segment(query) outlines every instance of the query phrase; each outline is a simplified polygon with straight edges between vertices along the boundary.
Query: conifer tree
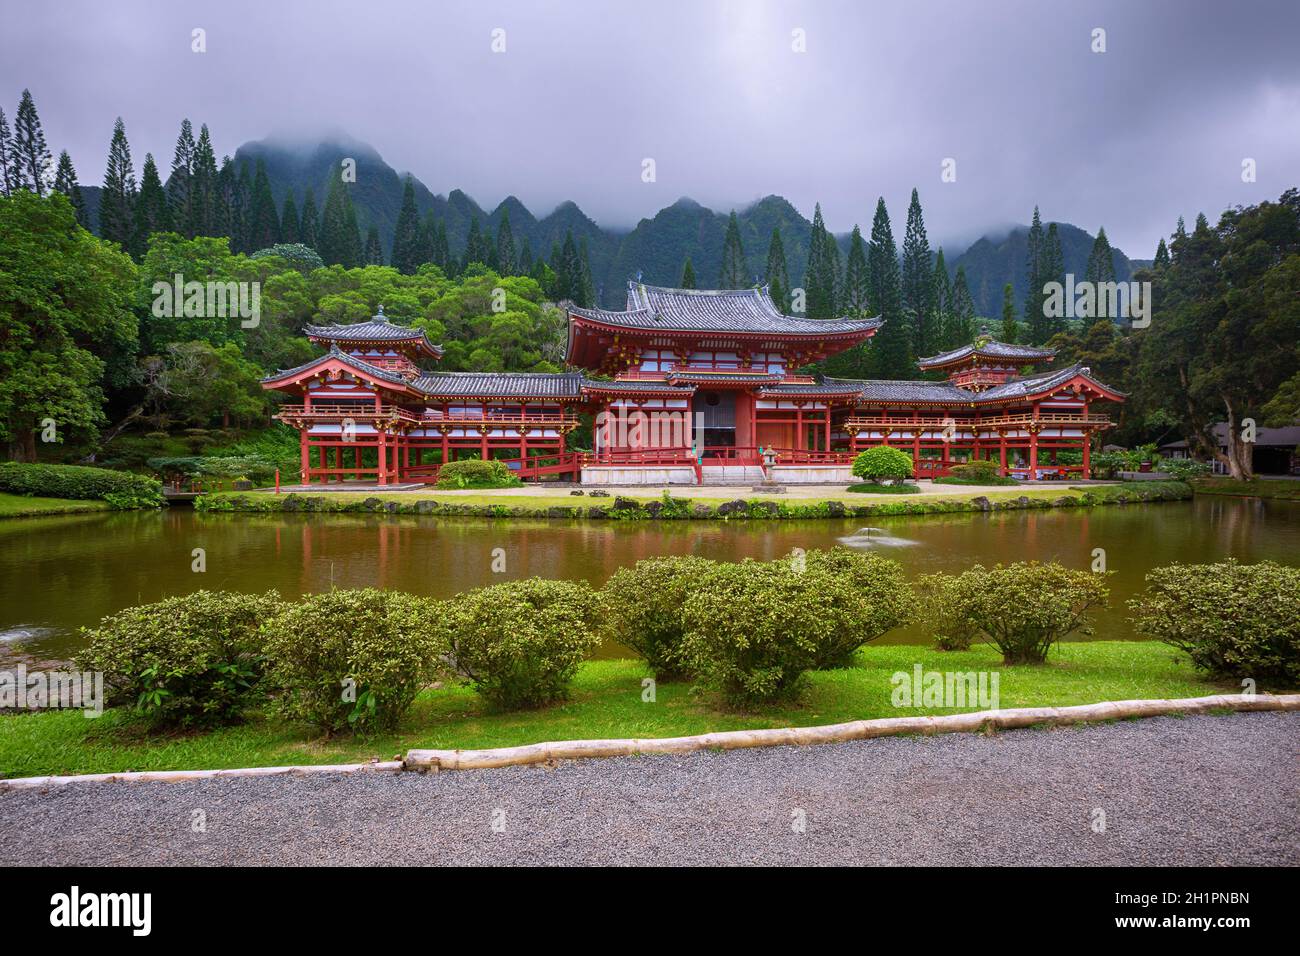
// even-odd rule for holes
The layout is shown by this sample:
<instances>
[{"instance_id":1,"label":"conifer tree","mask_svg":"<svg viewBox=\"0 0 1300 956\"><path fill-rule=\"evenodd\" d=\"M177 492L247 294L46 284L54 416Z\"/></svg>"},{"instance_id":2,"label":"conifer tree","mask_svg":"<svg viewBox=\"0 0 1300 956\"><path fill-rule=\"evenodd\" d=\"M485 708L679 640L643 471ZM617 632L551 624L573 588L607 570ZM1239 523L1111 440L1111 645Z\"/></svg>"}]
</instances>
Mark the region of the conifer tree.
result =
<instances>
[{"instance_id":1,"label":"conifer tree","mask_svg":"<svg viewBox=\"0 0 1300 956\"><path fill-rule=\"evenodd\" d=\"M124 125L119 116L115 123L104 180L100 195L99 221L101 238L121 244L124 250L130 250L134 234L134 209L137 186Z\"/></svg>"},{"instance_id":2,"label":"conifer tree","mask_svg":"<svg viewBox=\"0 0 1300 956\"><path fill-rule=\"evenodd\" d=\"M1168 267L1171 263L1171 259L1168 247L1163 237L1159 241L1152 267L1158 270Z\"/></svg>"},{"instance_id":3,"label":"conifer tree","mask_svg":"<svg viewBox=\"0 0 1300 956\"><path fill-rule=\"evenodd\" d=\"M319 251L319 216L315 202L313 189L309 185L305 191L303 205L300 220L300 229L299 240L302 244Z\"/></svg>"},{"instance_id":4,"label":"conifer tree","mask_svg":"<svg viewBox=\"0 0 1300 956\"><path fill-rule=\"evenodd\" d=\"M724 240L719 288L726 289L740 289L748 286L744 253L737 218L734 209L730 214Z\"/></svg>"},{"instance_id":5,"label":"conifer tree","mask_svg":"<svg viewBox=\"0 0 1300 956\"><path fill-rule=\"evenodd\" d=\"M237 233L234 220L233 197L236 188L234 166L230 156L225 156L216 178L213 193L213 219L211 228L213 235L227 237L233 250L233 238Z\"/></svg>"},{"instance_id":6,"label":"conifer tree","mask_svg":"<svg viewBox=\"0 0 1300 956\"><path fill-rule=\"evenodd\" d=\"M930 323L935 332L936 340L934 354L954 347L948 336L951 325L949 317L952 301L952 289L942 246L936 254L931 283L931 312ZM930 357L919 353L919 357Z\"/></svg>"},{"instance_id":7,"label":"conifer tree","mask_svg":"<svg viewBox=\"0 0 1300 956\"><path fill-rule=\"evenodd\" d=\"M486 264L487 256L482 238L480 225L477 217L473 217L468 234L461 267L462 272L472 263Z\"/></svg>"},{"instance_id":8,"label":"conifer tree","mask_svg":"<svg viewBox=\"0 0 1300 956\"><path fill-rule=\"evenodd\" d=\"M1179 215L1175 230L1171 238L1170 249L1172 259L1176 262L1178 259L1181 247L1185 244L1188 236L1185 226L1185 222L1183 217Z\"/></svg>"},{"instance_id":9,"label":"conifer tree","mask_svg":"<svg viewBox=\"0 0 1300 956\"><path fill-rule=\"evenodd\" d=\"M1018 337L1017 325L1015 315L1014 291L1012 283L1005 283L1003 291L1002 318L1002 324L999 337L1002 342L1009 344L1015 344Z\"/></svg>"},{"instance_id":10,"label":"conifer tree","mask_svg":"<svg viewBox=\"0 0 1300 956\"><path fill-rule=\"evenodd\" d=\"M428 211L421 222L419 230L419 264L434 263L436 235L436 222L432 211Z\"/></svg>"},{"instance_id":11,"label":"conifer tree","mask_svg":"<svg viewBox=\"0 0 1300 956\"><path fill-rule=\"evenodd\" d=\"M589 308L595 305L596 299L596 292L590 267L588 249L588 238L583 236L579 244L579 265L578 296L574 298L577 305L584 308Z\"/></svg>"},{"instance_id":12,"label":"conifer tree","mask_svg":"<svg viewBox=\"0 0 1300 956\"><path fill-rule=\"evenodd\" d=\"M45 196L52 188L54 172L53 157L46 144L42 126L29 90L24 88L15 117L13 132L13 153L16 158L15 166L19 180L19 188L31 189L39 196Z\"/></svg>"},{"instance_id":13,"label":"conifer tree","mask_svg":"<svg viewBox=\"0 0 1300 956\"><path fill-rule=\"evenodd\" d=\"M869 293L870 283L866 247L859 227L856 223L851 235L844 282L844 310L854 315L866 315L870 308Z\"/></svg>"},{"instance_id":14,"label":"conifer tree","mask_svg":"<svg viewBox=\"0 0 1300 956\"><path fill-rule=\"evenodd\" d=\"M264 162L260 157L256 162L256 171L253 185L252 206L249 242L250 252L270 247L279 242L280 230L277 212Z\"/></svg>"},{"instance_id":15,"label":"conifer tree","mask_svg":"<svg viewBox=\"0 0 1300 956\"><path fill-rule=\"evenodd\" d=\"M449 248L449 244L446 227L444 220L439 219L436 224L436 230L434 234L433 249L433 262L441 268L449 277L454 271L454 263Z\"/></svg>"},{"instance_id":16,"label":"conifer tree","mask_svg":"<svg viewBox=\"0 0 1300 956\"><path fill-rule=\"evenodd\" d=\"M683 289L696 289L696 276L690 256L688 255L685 259L681 277L679 287Z\"/></svg>"},{"instance_id":17,"label":"conifer tree","mask_svg":"<svg viewBox=\"0 0 1300 956\"><path fill-rule=\"evenodd\" d=\"M869 287L872 298L870 311L881 317L883 324L874 337L872 353L874 373L878 378L899 379L909 377L913 370L913 355L912 331L907 317L903 312L901 298L901 280L897 250L885 202L880 196L874 216L868 258Z\"/></svg>"},{"instance_id":18,"label":"conifer tree","mask_svg":"<svg viewBox=\"0 0 1300 956\"><path fill-rule=\"evenodd\" d=\"M1086 268L1085 281L1092 283L1103 283L1116 281L1113 263L1113 253L1105 233L1104 226L1098 232L1093 244Z\"/></svg>"},{"instance_id":19,"label":"conifer tree","mask_svg":"<svg viewBox=\"0 0 1300 956\"><path fill-rule=\"evenodd\" d=\"M578 260L578 250L571 231L566 231L565 239L557 260L552 264L556 275L556 299L560 301L569 300L576 302L581 293L581 267Z\"/></svg>"},{"instance_id":20,"label":"conifer tree","mask_svg":"<svg viewBox=\"0 0 1300 956\"><path fill-rule=\"evenodd\" d=\"M938 337L928 321L932 310L930 300L932 283L931 256L918 192L914 187L911 197L902 252L902 306L912 328L915 354L925 356L933 354Z\"/></svg>"},{"instance_id":21,"label":"conifer tree","mask_svg":"<svg viewBox=\"0 0 1300 956\"><path fill-rule=\"evenodd\" d=\"M134 234L131 251L136 258L141 259L147 250L150 236L157 232L169 231L171 227L170 210L153 155L147 152L143 166L139 192L136 198L134 212Z\"/></svg>"},{"instance_id":22,"label":"conifer tree","mask_svg":"<svg viewBox=\"0 0 1300 956\"><path fill-rule=\"evenodd\" d=\"M6 196L10 196L16 187L17 177L14 166L13 142L10 128L3 109L0 109L0 193Z\"/></svg>"},{"instance_id":23,"label":"conifer tree","mask_svg":"<svg viewBox=\"0 0 1300 956\"><path fill-rule=\"evenodd\" d=\"M804 281L805 303L805 315L809 318L832 318L834 310L834 281L833 266L830 260L828 245L834 241L825 227L819 203L815 207L809 243L809 254Z\"/></svg>"},{"instance_id":24,"label":"conifer tree","mask_svg":"<svg viewBox=\"0 0 1300 956\"><path fill-rule=\"evenodd\" d=\"M529 275L532 270L534 257L529 237L525 235L522 240L518 264L518 273L521 275Z\"/></svg>"},{"instance_id":25,"label":"conifer tree","mask_svg":"<svg viewBox=\"0 0 1300 956\"><path fill-rule=\"evenodd\" d=\"M962 264L957 269L953 284L953 299L950 314L951 330L948 336L949 340L957 344L954 347L973 343L976 335L975 323L976 313L972 297L970 293L964 267Z\"/></svg>"},{"instance_id":26,"label":"conifer tree","mask_svg":"<svg viewBox=\"0 0 1300 956\"><path fill-rule=\"evenodd\" d=\"M332 176L320 226L318 252L327 265L339 264L348 269L362 265L363 252L354 209L346 186L338 176Z\"/></svg>"},{"instance_id":27,"label":"conifer tree","mask_svg":"<svg viewBox=\"0 0 1300 956\"><path fill-rule=\"evenodd\" d=\"M774 227L769 244L764 277L772 300L781 313L789 313L790 307L791 285L783 241L779 227Z\"/></svg>"},{"instance_id":28,"label":"conifer tree","mask_svg":"<svg viewBox=\"0 0 1300 956\"><path fill-rule=\"evenodd\" d=\"M294 244L300 242L301 226L292 190L287 188L280 218L280 232L281 242L287 244Z\"/></svg>"},{"instance_id":29,"label":"conifer tree","mask_svg":"<svg viewBox=\"0 0 1300 956\"><path fill-rule=\"evenodd\" d=\"M1041 272L1043 257L1043 229L1038 207L1035 205L1030 229L1027 238L1026 264L1025 265L1027 288L1023 312L1023 318L1035 343L1045 340L1046 318L1043 313L1044 294L1043 289L1044 281Z\"/></svg>"},{"instance_id":30,"label":"conifer tree","mask_svg":"<svg viewBox=\"0 0 1300 956\"><path fill-rule=\"evenodd\" d=\"M496 269L499 275L504 276L515 275L519 273L519 263L514 239L507 210L503 210L496 237L495 259Z\"/></svg>"},{"instance_id":31,"label":"conifer tree","mask_svg":"<svg viewBox=\"0 0 1300 956\"><path fill-rule=\"evenodd\" d=\"M192 197L187 232L193 236L223 235L218 221L223 218L218 207L221 201L219 186L219 173L208 127L204 123L195 144L191 186ZM271 211L274 216L274 206L272 202Z\"/></svg>"},{"instance_id":32,"label":"conifer tree","mask_svg":"<svg viewBox=\"0 0 1300 956\"><path fill-rule=\"evenodd\" d=\"M369 265L384 265L383 253L379 233L377 226L371 225L368 230L364 251L364 264Z\"/></svg>"},{"instance_id":33,"label":"conifer tree","mask_svg":"<svg viewBox=\"0 0 1300 956\"><path fill-rule=\"evenodd\" d=\"M64 149L60 154L57 166L54 183L54 189L68 196L74 208L78 224L88 229L88 220L84 200L70 156Z\"/></svg>"},{"instance_id":34,"label":"conifer tree","mask_svg":"<svg viewBox=\"0 0 1300 956\"><path fill-rule=\"evenodd\" d=\"M188 238L192 238L195 215L193 208L192 182L195 160L195 143L191 121L187 117L182 121L175 147L166 188L173 219L179 226L179 231Z\"/></svg>"},{"instance_id":35,"label":"conifer tree","mask_svg":"<svg viewBox=\"0 0 1300 956\"><path fill-rule=\"evenodd\" d=\"M1039 271L1041 282L1046 286L1050 283L1054 283L1063 288L1065 283L1065 268L1064 255L1057 223L1053 222L1048 225L1043 241L1041 262ZM1048 294L1044 291L1039 311L1043 313L1043 324L1044 342L1053 335L1065 329L1066 325L1064 316L1047 318L1045 304Z\"/></svg>"},{"instance_id":36,"label":"conifer tree","mask_svg":"<svg viewBox=\"0 0 1300 956\"><path fill-rule=\"evenodd\" d=\"M420 222L417 211L412 177L408 175L405 180L402 202L394 230L391 254L391 265L404 275L414 275L421 262Z\"/></svg>"},{"instance_id":37,"label":"conifer tree","mask_svg":"<svg viewBox=\"0 0 1300 956\"><path fill-rule=\"evenodd\" d=\"M238 174L235 180L232 198L232 221L236 227L230 238L232 251L247 253L255 251L257 247L251 246L252 228L252 206L253 182L247 162L242 162L239 167Z\"/></svg>"}]
</instances>

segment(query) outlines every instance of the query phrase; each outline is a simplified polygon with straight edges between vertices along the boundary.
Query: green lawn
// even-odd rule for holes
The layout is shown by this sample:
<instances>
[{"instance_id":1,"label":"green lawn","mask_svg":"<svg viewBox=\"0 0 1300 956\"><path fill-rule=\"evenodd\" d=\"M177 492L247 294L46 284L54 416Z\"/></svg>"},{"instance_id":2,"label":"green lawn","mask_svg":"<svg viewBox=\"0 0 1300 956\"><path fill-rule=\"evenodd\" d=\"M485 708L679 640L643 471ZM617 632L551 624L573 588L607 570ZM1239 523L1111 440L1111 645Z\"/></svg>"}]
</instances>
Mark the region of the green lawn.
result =
<instances>
[{"instance_id":1,"label":"green lawn","mask_svg":"<svg viewBox=\"0 0 1300 956\"><path fill-rule=\"evenodd\" d=\"M630 660L588 662L579 670L570 702L531 712L489 713L470 689L458 687L423 692L398 732L366 740L321 740L309 726L256 717L242 726L202 734L149 738L123 712L111 711L98 719L85 719L79 711L0 716L0 771L6 776L333 763L400 757L409 748L488 748L554 740L619 737L664 737L724 730L826 724L858 719L952 713L955 709L893 708L890 676L920 663L927 671L998 671L1001 707L1062 706L1120 699L1197 697L1238 689L1198 679L1187 660L1169 647L1153 642L1095 642L1066 644L1052 652L1049 665L1005 667L989 646L949 654L922 647L884 646L862 650L857 668L813 673L800 705L749 715L718 711L686 684L659 684L656 703L642 703L643 664Z\"/></svg>"},{"instance_id":2,"label":"green lawn","mask_svg":"<svg viewBox=\"0 0 1300 956\"><path fill-rule=\"evenodd\" d=\"M1251 482L1243 482L1228 478L1198 478L1190 482L1196 494L1244 496L1286 500L1300 500L1300 478L1258 479Z\"/></svg>"},{"instance_id":3,"label":"green lawn","mask_svg":"<svg viewBox=\"0 0 1300 956\"><path fill-rule=\"evenodd\" d=\"M56 514L109 510L111 505L101 500L79 500L39 497L31 497L4 492L0 492L0 518L9 517L21 517Z\"/></svg>"}]
</instances>

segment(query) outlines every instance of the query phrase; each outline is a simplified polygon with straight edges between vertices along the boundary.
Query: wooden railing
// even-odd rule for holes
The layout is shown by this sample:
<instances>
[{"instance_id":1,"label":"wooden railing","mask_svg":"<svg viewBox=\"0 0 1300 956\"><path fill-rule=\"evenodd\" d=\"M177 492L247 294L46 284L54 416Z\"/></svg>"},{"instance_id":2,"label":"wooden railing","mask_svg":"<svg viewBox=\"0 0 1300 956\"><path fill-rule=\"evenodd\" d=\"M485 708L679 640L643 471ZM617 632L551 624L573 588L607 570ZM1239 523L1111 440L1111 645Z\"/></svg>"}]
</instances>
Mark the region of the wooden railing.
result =
<instances>
[{"instance_id":1,"label":"wooden railing","mask_svg":"<svg viewBox=\"0 0 1300 956\"><path fill-rule=\"evenodd\" d=\"M281 417L296 418L336 419L349 418L356 420L387 420L396 419L414 422L421 420L416 414L400 406L390 405L383 405L378 408L371 404L313 403L309 406L300 404L288 404L280 406L277 415Z\"/></svg>"},{"instance_id":2,"label":"wooden railing","mask_svg":"<svg viewBox=\"0 0 1300 956\"><path fill-rule=\"evenodd\" d=\"M509 412L463 413L444 414L438 410L417 413L400 406L384 405L377 409L372 405L332 403L312 403L309 407L301 404L281 405L277 414L284 418L304 418L325 420L349 418L356 420L398 420L415 423L493 424L503 426L520 425L539 426L576 426L579 422L575 413L564 411L542 411L522 413Z\"/></svg>"},{"instance_id":3,"label":"wooden railing","mask_svg":"<svg viewBox=\"0 0 1300 956\"><path fill-rule=\"evenodd\" d=\"M845 422L845 427L851 430L889 428L893 429L940 428L951 425L961 429L1018 426L1034 424L1057 426L1068 425L1086 425L1096 427L1107 427L1112 423L1107 416L1058 413L1042 413L1036 417L1031 413L1019 414L982 418L977 421L967 418L922 416L917 418L894 416L850 417Z\"/></svg>"}]
</instances>

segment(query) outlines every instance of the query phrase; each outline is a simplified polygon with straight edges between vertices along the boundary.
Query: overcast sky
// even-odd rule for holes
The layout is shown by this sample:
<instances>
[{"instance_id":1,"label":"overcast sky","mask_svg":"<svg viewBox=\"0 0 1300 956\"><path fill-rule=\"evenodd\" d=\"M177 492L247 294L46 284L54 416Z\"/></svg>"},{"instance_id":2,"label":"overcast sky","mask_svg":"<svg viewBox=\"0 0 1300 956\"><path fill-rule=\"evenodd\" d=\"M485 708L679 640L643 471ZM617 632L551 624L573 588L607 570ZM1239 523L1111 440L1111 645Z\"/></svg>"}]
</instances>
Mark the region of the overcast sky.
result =
<instances>
[{"instance_id":1,"label":"overcast sky","mask_svg":"<svg viewBox=\"0 0 1300 956\"><path fill-rule=\"evenodd\" d=\"M218 155L270 134L335 128L369 142L397 169L412 171L437 193L460 187L489 209L512 192L538 215L571 198L604 226L628 227L685 194L724 211L770 193L783 194L808 216L819 200L831 229L869 228L876 196L884 195L901 241L908 193L919 187L931 238L954 245L1028 217L1037 202L1044 217L1106 232L1127 254L1148 259L1177 218L1274 197L1300 180L1300 7L1298 0L1068 0L773 2L690 0L510 2L155 2L80 0L13 5L0 32L0 101L11 121L22 87L31 88L52 150L69 149L83 184L99 184L115 116L124 117L137 169L151 150L165 173L181 118L210 125ZM206 30L207 53L191 52L193 28ZM1241 181L1245 158L1256 160L1257 182ZM656 182L642 182L643 159L655 159ZM956 160L956 182L940 180L946 158ZM1092 52L1094 28L1105 29L1105 53ZM491 49L496 28L504 29L505 53ZM795 30L802 30L807 52L795 52Z\"/></svg>"}]
</instances>

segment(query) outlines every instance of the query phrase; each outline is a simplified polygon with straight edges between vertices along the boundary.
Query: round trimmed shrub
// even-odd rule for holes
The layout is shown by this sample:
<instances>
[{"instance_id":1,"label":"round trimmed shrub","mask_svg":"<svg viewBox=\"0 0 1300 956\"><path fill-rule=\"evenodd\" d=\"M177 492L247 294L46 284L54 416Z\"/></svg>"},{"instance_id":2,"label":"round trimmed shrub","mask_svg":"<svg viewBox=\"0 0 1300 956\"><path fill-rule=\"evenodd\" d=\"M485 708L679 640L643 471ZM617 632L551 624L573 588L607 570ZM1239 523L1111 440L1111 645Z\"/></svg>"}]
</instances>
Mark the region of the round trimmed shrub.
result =
<instances>
[{"instance_id":1,"label":"round trimmed shrub","mask_svg":"<svg viewBox=\"0 0 1300 956\"><path fill-rule=\"evenodd\" d=\"M687 596L705 571L716 562L693 556L644 559L629 567L618 570L605 584L602 594L607 614L606 623L610 638L634 651L644 659L658 680L671 681L687 676L687 666L683 654L684 631L682 609Z\"/></svg>"},{"instance_id":2,"label":"round trimmed shrub","mask_svg":"<svg viewBox=\"0 0 1300 956\"><path fill-rule=\"evenodd\" d=\"M519 486L522 482L502 461L492 460L468 459L448 462L440 467L438 474L437 487L446 488L495 488Z\"/></svg>"},{"instance_id":3,"label":"round trimmed shrub","mask_svg":"<svg viewBox=\"0 0 1300 956\"><path fill-rule=\"evenodd\" d=\"M495 708L504 710L537 707L564 699L579 665L600 643L600 598L586 583L534 578L482 587L456 597L438 606L444 629L450 638L452 668Z\"/></svg>"},{"instance_id":4,"label":"round trimmed shrub","mask_svg":"<svg viewBox=\"0 0 1300 956\"><path fill-rule=\"evenodd\" d=\"M369 588L310 595L288 606L264 627L266 651L273 664L272 677L281 690L280 709L288 716L309 721L328 735L348 729L358 733L395 728L420 689L442 674L446 653L443 624L435 614L436 602L402 593Z\"/></svg>"},{"instance_id":5,"label":"round trimmed shrub","mask_svg":"<svg viewBox=\"0 0 1300 956\"><path fill-rule=\"evenodd\" d=\"M1051 646L1072 633L1090 634L1089 612L1107 605L1109 596L1104 574L1068 568L1055 562L1028 561L986 569L979 565L956 576L954 584L946 592L951 598L950 612L953 627L968 627L999 648L1007 665L1044 663Z\"/></svg>"},{"instance_id":6,"label":"round trimmed shrub","mask_svg":"<svg viewBox=\"0 0 1300 956\"><path fill-rule=\"evenodd\" d=\"M1215 678L1248 678L1292 688L1300 684L1300 569L1270 562L1242 565L1231 559L1216 564L1192 565L1176 564L1155 569L1146 575L1147 590L1129 602L1137 628L1187 653L1197 668Z\"/></svg>"},{"instance_id":7,"label":"round trimmed shrub","mask_svg":"<svg viewBox=\"0 0 1300 956\"><path fill-rule=\"evenodd\" d=\"M702 686L717 691L727 705L740 708L763 706L794 695L806 671L815 667L823 653L828 637L843 625L842 605L850 586L834 587L828 574L815 570L798 570L790 560L763 562L748 559L738 564L719 564L705 572L686 600L682 614L685 626L684 655L688 668Z\"/></svg>"},{"instance_id":8,"label":"round trimmed shrub","mask_svg":"<svg viewBox=\"0 0 1300 956\"><path fill-rule=\"evenodd\" d=\"M991 480L1000 477L1000 463L989 459L976 459L952 466L950 470L953 476L964 480L973 481Z\"/></svg>"},{"instance_id":9,"label":"round trimmed shrub","mask_svg":"<svg viewBox=\"0 0 1300 956\"><path fill-rule=\"evenodd\" d=\"M881 556L838 545L826 550L809 550L801 556L806 573L825 575L827 580L820 585L839 596L841 619L838 626L819 634L818 649L812 668L817 670L851 666L855 652L868 642L907 622L912 612L911 590L898 563ZM800 555L791 559L797 568Z\"/></svg>"},{"instance_id":10,"label":"round trimmed shrub","mask_svg":"<svg viewBox=\"0 0 1300 956\"><path fill-rule=\"evenodd\" d=\"M903 480L913 476L913 462L911 454L884 444L860 452L855 458L851 467L851 474L864 480L878 483L887 480Z\"/></svg>"},{"instance_id":11,"label":"round trimmed shrub","mask_svg":"<svg viewBox=\"0 0 1300 956\"><path fill-rule=\"evenodd\" d=\"M97 627L81 630L88 644L76 661L82 670L103 672L109 703L128 703L136 712L160 727L215 726L239 721L245 708L262 697L265 661L260 648L259 625L279 611L282 605L274 590L262 595L200 591L151 604L132 607L104 618Z\"/></svg>"},{"instance_id":12,"label":"round trimmed shrub","mask_svg":"<svg viewBox=\"0 0 1300 956\"><path fill-rule=\"evenodd\" d=\"M917 598L917 618L934 636L937 649L944 651L968 651L978 633L978 628L965 611L966 603L962 583L958 575L938 573L920 576L912 585Z\"/></svg>"}]
</instances>

